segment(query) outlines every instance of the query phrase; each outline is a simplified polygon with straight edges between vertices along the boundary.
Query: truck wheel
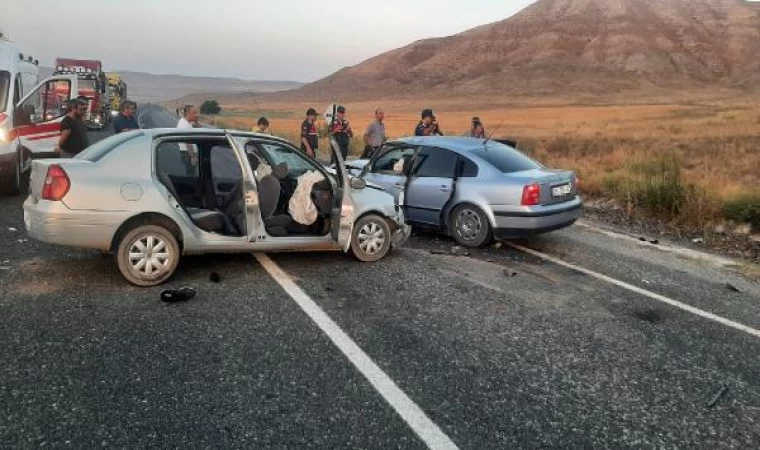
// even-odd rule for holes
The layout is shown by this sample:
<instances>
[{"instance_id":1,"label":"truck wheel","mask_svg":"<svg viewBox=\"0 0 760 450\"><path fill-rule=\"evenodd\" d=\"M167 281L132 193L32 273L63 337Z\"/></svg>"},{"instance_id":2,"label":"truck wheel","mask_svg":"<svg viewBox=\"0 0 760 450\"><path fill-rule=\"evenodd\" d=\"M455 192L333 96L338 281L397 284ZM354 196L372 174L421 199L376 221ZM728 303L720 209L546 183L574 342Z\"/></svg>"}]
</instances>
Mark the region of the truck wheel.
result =
<instances>
[{"instance_id":1,"label":"truck wheel","mask_svg":"<svg viewBox=\"0 0 760 450\"><path fill-rule=\"evenodd\" d=\"M451 235L460 245L475 248L480 247L488 243L492 237L490 224L485 214L477 207L473 205L466 204L457 206L454 210L449 220L449 231Z\"/></svg>"},{"instance_id":2,"label":"truck wheel","mask_svg":"<svg viewBox=\"0 0 760 450\"><path fill-rule=\"evenodd\" d=\"M374 262L378 261L387 255L391 247L392 237L390 227L385 219L377 215L368 215L363 217L355 224L352 235L351 244L351 250L353 255L361 262Z\"/></svg>"},{"instance_id":3,"label":"truck wheel","mask_svg":"<svg viewBox=\"0 0 760 450\"><path fill-rule=\"evenodd\" d=\"M133 229L121 239L116 254L118 268L124 277L132 284L143 287L160 285L169 279L175 272L180 258L180 249L176 238L171 232L161 226L153 225L144 225Z\"/></svg>"},{"instance_id":4,"label":"truck wheel","mask_svg":"<svg viewBox=\"0 0 760 450\"><path fill-rule=\"evenodd\" d=\"M14 165L14 170L10 177L8 177L7 181L6 190L8 194L15 196L21 194L23 187L23 179L24 181L23 173L21 168L22 164L21 152L19 150L16 155L16 159Z\"/></svg>"}]
</instances>

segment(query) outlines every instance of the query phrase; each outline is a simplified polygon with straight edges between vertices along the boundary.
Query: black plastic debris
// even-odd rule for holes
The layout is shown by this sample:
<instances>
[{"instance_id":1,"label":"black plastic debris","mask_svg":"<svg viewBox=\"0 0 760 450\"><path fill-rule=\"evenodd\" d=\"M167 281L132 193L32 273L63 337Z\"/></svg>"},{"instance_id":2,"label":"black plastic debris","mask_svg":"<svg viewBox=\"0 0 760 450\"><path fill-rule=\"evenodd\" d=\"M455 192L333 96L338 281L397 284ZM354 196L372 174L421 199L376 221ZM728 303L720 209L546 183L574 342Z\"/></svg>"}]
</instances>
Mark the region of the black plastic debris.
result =
<instances>
[{"instance_id":1,"label":"black plastic debris","mask_svg":"<svg viewBox=\"0 0 760 450\"><path fill-rule=\"evenodd\" d=\"M726 283L726 288L731 291L734 292L742 292L739 288L730 283Z\"/></svg>"},{"instance_id":2,"label":"black plastic debris","mask_svg":"<svg viewBox=\"0 0 760 450\"><path fill-rule=\"evenodd\" d=\"M211 282L216 283L220 283L222 280L222 278L220 274L215 272L212 272L209 278Z\"/></svg>"},{"instance_id":3,"label":"black plastic debris","mask_svg":"<svg viewBox=\"0 0 760 450\"><path fill-rule=\"evenodd\" d=\"M164 290L161 294L161 300L166 303L176 303L189 301L195 297L197 293L195 289L191 287L183 287L179 289L170 289Z\"/></svg>"},{"instance_id":4,"label":"black plastic debris","mask_svg":"<svg viewBox=\"0 0 760 450\"><path fill-rule=\"evenodd\" d=\"M717 405L717 404L722 397L726 394L729 388L727 384L723 384L720 389L713 397L707 405L708 408L712 408Z\"/></svg>"}]
</instances>

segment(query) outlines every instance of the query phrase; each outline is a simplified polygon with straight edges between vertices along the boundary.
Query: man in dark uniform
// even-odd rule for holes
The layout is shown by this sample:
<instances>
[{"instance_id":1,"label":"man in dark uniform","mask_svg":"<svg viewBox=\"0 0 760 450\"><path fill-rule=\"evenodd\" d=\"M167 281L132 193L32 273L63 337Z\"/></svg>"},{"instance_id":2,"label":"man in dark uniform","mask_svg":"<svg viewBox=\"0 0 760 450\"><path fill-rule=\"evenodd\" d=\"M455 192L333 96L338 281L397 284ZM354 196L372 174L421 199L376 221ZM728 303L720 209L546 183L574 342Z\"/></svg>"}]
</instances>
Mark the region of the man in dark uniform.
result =
<instances>
[{"instance_id":1,"label":"man in dark uniform","mask_svg":"<svg viewBox=\"0 0 760 450\"><path fill-rule=\"evenodd\" d=\"M313 108L308 108L306 115L306 119L301 126L301 148L310 158L316 158L316 151L318 150L319 142L319 136L316 123L317 117L317 111Z\"/></svg>"},{"instance_id":2,"label":"man in dark uniform","mask_svg":"<svg viewBox=\"0 0 760 450\"><path fill-rule=\"evenodd\" d=\"M426 109L422 111L421 117L422 119L417 126L415 130L415 136L444 136L438 125L434 114L432 109Z\"/></svg>"},{"instance_id":3,"label":"man in dark uniform","mask_svg":"<svg viewBox=\"0 0 760 450\"><path fill-rule=\"evenodd\" d=\"M342 106L339 106L336 111L336 117L334 118L329 130L330 135L335 139L339 146L344 161L344 163L348 155L350 146L350 140L353 135L352 129L349 123L345 118L346 109Z\"/></svg>"},{"instance_id":4,"label":"man in dark uniform","mask_svg":"<svg viewBox=\"0 0 760 450\"><path fill-rule=\"evenodd\" d=\"M89 146L89 141L86 127L83 118L87 110L87 103L79 99L71 99L67 105L67 113L64 117L61 123L61 134L55 150L60 158L72 158L78 154Z\"/></svg>"}]
</instances>

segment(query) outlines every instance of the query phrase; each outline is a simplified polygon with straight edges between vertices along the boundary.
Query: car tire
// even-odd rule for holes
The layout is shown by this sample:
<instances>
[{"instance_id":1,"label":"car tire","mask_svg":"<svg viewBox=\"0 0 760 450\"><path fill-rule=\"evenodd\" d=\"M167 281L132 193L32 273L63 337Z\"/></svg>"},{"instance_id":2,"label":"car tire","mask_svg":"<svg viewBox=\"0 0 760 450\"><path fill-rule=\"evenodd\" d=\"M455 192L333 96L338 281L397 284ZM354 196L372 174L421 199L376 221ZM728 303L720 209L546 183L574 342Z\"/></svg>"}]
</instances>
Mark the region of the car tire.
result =
<instances>
[{"instance_id":1,"label":"car tire","mask_svg":"<svg viewBox=\"0 0 760 450\"><path fill-rule=\"evenodd\" d=\"M146 287L159 285L167 281L175 272L181 256L178 242L175 236L165 228L157 225L143 225L133 229L120 240L116 254L117 265L122 275L131 283L137 286Z\"/></svg>"},{"instance_id":2,"label":"car tire","mask_svg":"<svg viewBox=\"0 0 760 450\"><path fill-rule=\"evenodd\" d=\"M355 258L362 262L374 262L378 261L387 255L390 251L392 238L391 229L386 219L378 215L370 214L359 219L355 225L352 234L350 249Z\"/></svg>"},{"instance_id":3,"label":"car tire","mask_svg":"<svg viewBox=\"0 0 760 450\"><path fill-rule=\"evenodd\" d=\"M15 168L14 172L7 180L7 184L5 190L8 194L12 196L16 196L21 194L23 189L23 183L24 175L21 169L22 163L21 153L20 151L16 153L16 158L14 166Z\"/></svg>"},{"instance_id":4,"label":"car tire","mask_svg":"<svg viewBox=\"0 0 760 450\"><path fill-rule=\"evenodd\" d=\"M491 225L487 217L480 208L469 204L464 204L456 207L451 214L449 221L449 232L456 242L463 246L467 247L476 248L485 245L491 241L492 237Z\"/></svg>"}]
</instances>

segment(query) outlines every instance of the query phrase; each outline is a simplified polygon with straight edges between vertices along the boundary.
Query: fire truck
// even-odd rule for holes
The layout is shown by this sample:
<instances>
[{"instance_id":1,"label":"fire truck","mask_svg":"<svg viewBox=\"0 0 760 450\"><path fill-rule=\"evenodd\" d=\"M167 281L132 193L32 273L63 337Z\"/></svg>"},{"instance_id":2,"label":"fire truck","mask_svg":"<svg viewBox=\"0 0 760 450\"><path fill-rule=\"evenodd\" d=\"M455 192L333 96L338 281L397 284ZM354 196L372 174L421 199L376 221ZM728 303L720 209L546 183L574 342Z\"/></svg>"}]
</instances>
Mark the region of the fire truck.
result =
<instances>
[{"instance_id":1,"label":"fire truck","mask_svg":"<svg viewBox=\"0 0 760 450\"><path fill-rule=\"evenodd\" d=\"M111 106L108 96L108 79L102 68L102 63L97 60L86 60L63 58L57 58L55 62L55 70L54 75L76 75L78 79L78 90L77 97L87 102L88 107L84 120L89 128L100 129L104 128L111 120Z\"/></svg>"},{"instance_id":2,"label":"fire truck","mask_svg":"<svg viewBox=\"0 0 760 450\"><path fill-rule=\"evenodd\" d=\"M108 87L108 93L110 100L111 115L115 117L118 113L122 102L127 100L127 86L118 73L107 73Z\"/></svg>"}]
</instances>

